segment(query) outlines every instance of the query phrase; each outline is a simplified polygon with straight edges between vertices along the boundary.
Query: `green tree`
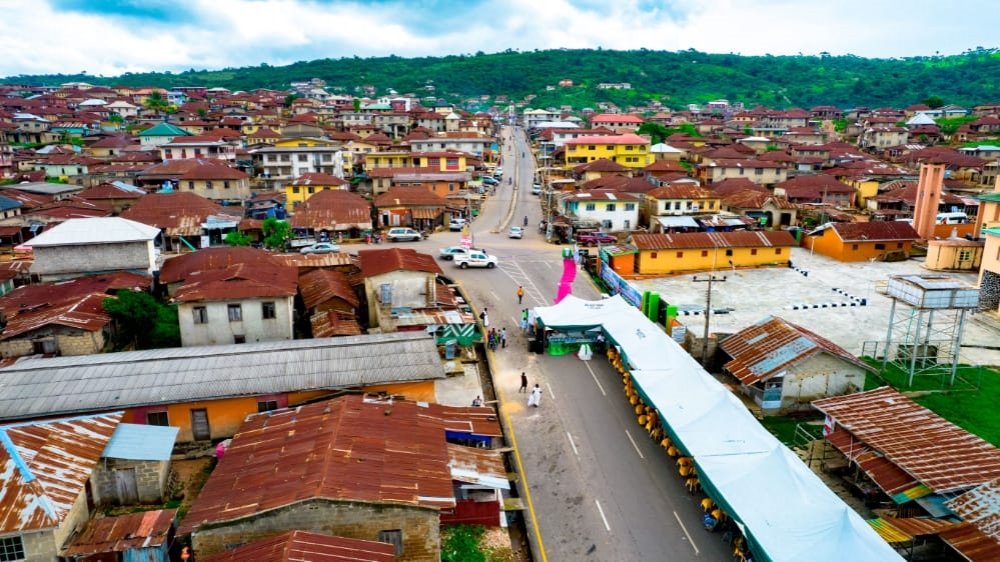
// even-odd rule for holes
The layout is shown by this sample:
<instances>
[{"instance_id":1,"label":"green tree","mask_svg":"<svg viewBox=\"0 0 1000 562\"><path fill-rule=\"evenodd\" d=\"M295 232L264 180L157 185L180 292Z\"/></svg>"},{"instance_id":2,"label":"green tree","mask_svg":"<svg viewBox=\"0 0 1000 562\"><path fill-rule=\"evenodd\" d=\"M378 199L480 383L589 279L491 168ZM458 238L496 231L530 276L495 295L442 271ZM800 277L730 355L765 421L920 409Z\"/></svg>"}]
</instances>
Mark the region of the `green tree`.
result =
<instances>
[{"instance_id":1,"label":"green tree","mask_svg":"<svg viewBox=\"0 0 1000 562\"><path fill-rule=\"evenodd\" d=\"M932 109L936 109L944 106L945 102L941 96L931 96L924 99L922 103L926 105Z\"/></svg>"},{"instance_id":2,"label":"green tree","mask_svg":"<svg viewBox=\"0 0 1000 562\"><path fill-rule=\"evenodd\" d=\"M263 244L266 248L274 250L283 250L290 237L291 232L289 224L285 221L271 217L264 220L262 224L262 229L264 236Z\"/></svg>"},{"instance_id":3,"label":"green tree","mask_svg":"<svg viewBox=\"0 0 1000 562\"><path fill-rule=\"evenodd\" d=\"M644 135L650 135L651 139L651 144L656 144L664 142L665 138L670 134L667 128L662 124L650 121L647 121L640 126L636 131L637 134Z\"/></svg>"},{"instance_id":4,"label":"green tree","mask_svg":"<svg viewBox=\"0 0 1000 562\"><path fill-rule=\"evenodd\" d=\"M355 112L356 112L360 111L361 107L361 102L359 98L354 98L352 101L353 108Z\"/></svg>"},{"instance_id":5,"label":"green tree","mask_svg":"<svg viewBox=\"0 0 1000 562\"><path fill-rule=\"evenodd\" d=\"M295 93L288 93L284 98L284 102L283 104L285 108L290 108L295 99L299 99L299 95Z\"/></svg>"},{"instance_id":6,"label":"green tree","mask_svg":"<svg viewBox=\"0 0 1000 562\"><path fill-rule=\"evenodd\" d=\"M239 231L233 231L228 233L227 233L223 240L224 243L230 246L250 246L252 241L251 236Z\"/></svg>"},{"instance_id":7,"label":"green tree","mask_svg":"<svg viewBox=\"0 0 1000 562\"><path fill-rule=\"evenodd\" d=\"M167 100L159 90L154 90L144 101L143 103L146 108L155 112L159 115L166 114L169 110L171 106Z\"/></svg>"},{"instance_id":8,"label":"green tree","mask_svg":"<svg viewBox=\"0 0 1000 562\"><path fill-rule=\"evenodd\" d=\"M176 347L180 346L180 334L176 307L164 304L145 292L136 292L126 289L119 289L116 294L116 298L105 299L102 303L105 310L113 318L115 325L112 338L115 349L119 350L128 348L141 349Z\"/></svg>"}]
</instances>

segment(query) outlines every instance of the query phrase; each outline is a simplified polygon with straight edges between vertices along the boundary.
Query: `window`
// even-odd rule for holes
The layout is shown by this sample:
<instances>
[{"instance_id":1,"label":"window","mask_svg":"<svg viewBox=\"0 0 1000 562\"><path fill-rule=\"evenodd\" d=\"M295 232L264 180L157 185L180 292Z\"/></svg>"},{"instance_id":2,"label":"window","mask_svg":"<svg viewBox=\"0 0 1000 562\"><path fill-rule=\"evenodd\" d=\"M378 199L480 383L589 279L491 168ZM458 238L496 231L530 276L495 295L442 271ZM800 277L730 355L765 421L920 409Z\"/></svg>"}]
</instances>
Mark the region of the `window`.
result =
<instances>
[{"instance_id":1,"label":"window","mask_svg":"<svg viewBox=\"0 0 1000 562\"><path fill-rule=\"evenodd\" d=\"M733 256L733 250L731 249L727 249L725 254L728 258L729 257Z\"/></svg>"},{"instance_id":2,"label":"window","mask_svg":"<svg viewBox=\"0 0 1000 562\"><path fill-rule=\"evenodd\" d=\"M677 253L676 251L676 256L678 259L683 258L684 253L682 252L684 251L678 251Z\"/></svg>"},{"instance_id":3,"label":"window","mask_svg":"<svg viewBox=\"0 0 1000 562\"><path fill-rule=\"evenodd\" d=\"M0 561L6 562L11 561L21 560L25 559L25 552L22 541L21 536L13 536L0 539ZM398 553L402 551L397 549Z\"/></svg>"},{"instance_id":4,"label":"window","mask_svg":"<svg viewBox=\"0 0 1000 562\"><path fill-rule=\"evenodd\" d=\"M388 543L393 545L395 548L395 556L401 556L403 552L402 537L402 531L397 529L395 530L383 530L378 532L378 542Z\"/></svg>"},{"instance_id":5,"label":"window","mask_svg":"<svg viewBox=\"0 0 1000 562\"><path fill-rule=\"evenodd\" d=\"M296 186L293 186L292 189L293 194L296 194L300 193L300 187Z\"/></svg>"},{"instance_id":6,"label":"window","mask_svg":"<svg viewBox=\"0 0 1000 562\"><path fill-rule=\"evenodd\" d=\"M165 426L169 426L168 413L165 411L160 411L156 412L146 412L146 422L148 425Z\"/></svg>"},{"instance_id":7,"label":"window","mask_svg":"<svg viewBox=\"0 0 1000 562\"><path fill-rule=\"evenodd\" d=\"M310 186L306 189L309 194L313 194L315 192L315 188L314 186Z\"/></svg>"},{"instance_id":8,"label":"window","mask_svg":"<svg viewBox=\"0 0 1000 562\"><path fill-rule=\"evenodd\" d=\"M852 244L852 251L856 251L859 249L859 245L857 244Z\"/></svg>"},{"instance_id":9,"label":"window","mask_svg":"<svg viewBox=\"0 0 1000 562\"><path fill-rule=\"evenodd\" d=\"M624 210L628 212L630 211L634 211L635 209L635 204L633 203L625 203Z\"/></svg>"},{"instance_id":10,"label":"window","mask_svg":"<svg viewBox=\"0 0 1000 562\"><path fill-rule=\"evenodd\" d=\"M963 251L959 251L959 261L971 261L972 257L972 252L968 250L961 250Z\"/></svg>"},{"instance_id":11,"label":"window","mask_svg":"<svg viewBox=\"0 0 1000 562\"><path fill-rule=\"evenodd\" d=\"M258 413L263 412L272 411L278 409L278 405L277 401L273 400L266 400L262 401L257 401L257 409Z\"/></svg>"},{"instance_id":12,"label":"window","mask_svg":"<svg viewBox=\"0 0 1000 562\"><path fill-rule=\"evenodd\" d=\"M606 205L606 211L609 212L615 212L616 210L616 204L611 203Z\"/></svg>"},{"instance_id":13,"label":"window","mask_svg":"<svg viewBox=\"0 0 1000 562\"><path fill-rule=\"evenodd\" d=\"M262 302L262 319L276 319L276 307L274 302Z\"/></svg>"},{"instance_id":14,"label":"window","mask_svg":"<svg viewBox=\"0 0 1000 562\"><path fill-rule=\"evenodd\" d=\"M903 247L903 243L897 243L896 247L898 248L896 249L902 249Z\"/></svg>"},{"instance_id":15,"label":"window","mask_svg":"<svg viewBox=\"0 0 1000 562\"><path fill-rule=\"evenodd\" d=\"M308 160L308 155L304 154L298 154L297 157L297 161L302 162L307 162Z\"/></svg>"},{"instance_id":16,"label":"window","mask_svg":"<svg viewBox=\"0 0 1000 562\"><path fill-rule=\"evenodd\" d=\"M715 208L715 203L714 201L710 201L708 207L711 210Z\"/></svg>"},{"instance_id":17,"label":"window","mask_svg":"<svg viewBox=\"0 0 1000 562\"><path fill-rule=\"evenodd\" d=\"M206 181L206 188L207 190L211 190L213 189L213 185L212 181Z\"/></svg>"},{"instance_id":18,"label":"window","mask_svg":"<svg viewBox=\"0 0 1000 562\"><path fill-rule=\"evenodd\" d=\"M228 317L230 322L238 322L242 321L242 309L240 304L227 304Z\"/></svg>"},{"instance_id":19,"label":"window","mask_svg":"<svg viewBox=\"0 0 1000 562\"><path fill-rule=\"evenodd\" d=\"M782 248L776 248L776 255L781 255L782 253Z\"/></svg>"},{"instance_id":20,"label":"window","mask_svg":"<svg viewBox=\"0 0 1000 562\"><path fill-rule=\"evenodd\" d=\"M454 183L449 183L448 186L448 188L450 192L454 192L456 188Z\"/></svg>"},{"instance_id":21,"label":"window","mask_svg":"<svg viewBox=\"0 0 1000 562\"><path fill-rule=\"evenodd\" d=\"M650 254L650 258L652 259L656 259L657 257L657 252L651 252Z\"/></svg>"},{"instance_id":22,"label":"window","mask_svg":"<svg viewBox=\"0 0 1000 562\"><path fill-rule=\"evenodd\" d=\"M764 171L762 168L755 168L754 173L755 171L755 175L763 175Z\"/></svg>"},{"instance_id":23,"label":"window","mask_svg":"<svg viewBox=\"0 0 1000 562\"><path fill-rule=\"evenodd\" d=\"M194 324L208 324L207 311L206 307L202 306L197 306L192 309L193 316L193 320Z\"/></svg>"},{"instance_id":24,"label":"window","mask_svg":"<svg viewBox=\"0 0 1000 562\"><path fill-rule=\"evenodd\" d=\"M750 254L754 256L757 255L758 250L756 248L752 248L750 252Z\"/></svg>"},{"instance_id":25,"label":"window","mask_svg":"<svg viewBox=\"0 0 1000 562\"><path fill-rule=\"evenodd\" d=\"M189 190L194 190L195 188L195 184L193 181L189 181L188 184Z\"/></svg>"},{"instance_id":26,"label":"window","mask_svg":"<svg viewBox=\"0 0 1000 562\"><path fill-rule=\"evenodd\" d=\"M242 344L246 343L246 336L244 335L234 335L234 344Z\"/></svg>"},{"instance_id":27,"label":"window","mask_svg":"<svg viewBox=\"0 0 1000 562\"><path fill-rule=\"evenodd\" d=\"M596 209L596 204L594 203L587 203L585 206L585 210L588 211L595 211Z\"/></svg>"},{"instance_id":28,"label":"window","mask_svg":"<svg viewBox=\"0 0 1000 562\"><path fill-rule=\"evenodd\" d=\"M873 247L877 250L884 250L886 249L885 244L881 243L876 243Z\"/></svg>"},{"instance_id":29,"label":"window","mask_svg":"<svg viewBox=\"0 0 1000 562\"><path fill-rule=\"evenodd\" d=\"M230 189L231 187L231 185L229 181L227 180L228 181L224 181L223 184L224 189Z\"/></svg>"},{"instance_id":30,"label":"window","mask_svg":"<svg viewBox=\"0 0 1000 562\"><path fill-rule=\"evenodd\" d=\"M702 250L701 253L701 257L707 257L708 255L708 251L706 250Z\"/></svg>"}]
</instances>

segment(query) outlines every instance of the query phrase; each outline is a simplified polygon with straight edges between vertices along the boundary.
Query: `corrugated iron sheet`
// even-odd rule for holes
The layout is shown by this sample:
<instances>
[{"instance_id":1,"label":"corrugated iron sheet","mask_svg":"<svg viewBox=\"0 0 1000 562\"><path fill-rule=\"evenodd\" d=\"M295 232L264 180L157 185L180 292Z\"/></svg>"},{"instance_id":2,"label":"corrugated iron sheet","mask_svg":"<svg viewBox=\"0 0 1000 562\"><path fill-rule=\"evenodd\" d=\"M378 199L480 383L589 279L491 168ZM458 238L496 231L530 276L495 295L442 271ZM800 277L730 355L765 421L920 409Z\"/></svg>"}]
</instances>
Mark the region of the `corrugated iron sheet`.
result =
<instances>
[{"instance_id":1,"label":"corrugated iron sheet","mask_svg":"<svg viewBox=\"0 0 1000 562\"><path fill-rule=\"evenodd\" d=\"M171 537L171 530L176 524L176 510L169 509L135 513L117 517L108 517L90 520L75 536L72 542L59 555L64 556L85 556L93 554L120 552L133 549L152 548L164 545Z\"/></svg>"},{"instance_id":2,"label":"corrugated iron sheet","mask_svg":"<svg viewBox=\"0 0 1000 562\"><path fill-rule=\"evenodd\" d=\"M387 543L331 536L303 531L289 531L278 535L257 541L201 559L201 562L243 562L247 561L262 562L345 562L395 562L395 547Z\"/></svg>"},{"instance_id":3,"label":"corrugated iron sheet","mask_svg":"<svg viewBox=\"0 0 1000 562\"><path fill-rule=\"evenodd\" d=\"M936 535L957 525L957 523L940 519L924 517L918 518L902 518L882 517L885 523L912 537Z\"/></svg>"},{"instance_id":4,"label":"corrugated iron sheet","mask_svg":"<svg viewBox=\"0 0 1000 562\"><path fill-rule=\"evenodd\" d=\"M372 503L396 503L442 508L455 506L444 423L426 404L407 401L375 400L359 395L349 395L292 409L251 416L242 426L182 523L179 532L186 535L202 524L230 521L311 498L322 498Z\"/></svg>"},{"instance_id":5,"label":"corrugated iron sheet","mask_svg":"<svg viewBox=\"0 0 1000 562\"><path fill-rule=\"evenodd\" d=\"M272 266L243 264L241 263L222 269L195 272L191 273L175 291L173 297L176 301L185 302L243 299L265 297L291 297L297 293L297 268L282 265Z\"/></svg>"},{"instance_id":6,"label":"corrugated iron sheet","mask_svg":"<svg viewBox=\"0 0 1000 562\"><path fill-rule=\"evenodd\" d=\"M23 312L10 319L0 335L0 340L8 340L39 329L46 326L54 325L70 327L89 332L96 332L101 330L110 323L111 317L103 310L102 301L108 298L113 298L103 294L92 294L81 297L78 301L68 303L55 307Z\"/></svg>"},{"instance_id":7,"label":"corrugated iron sheet","mask_svg":"<svg viewBox=\"0 0 1000 562\"><path fill-rule=\"evenodd\" d=\"M0 426L0 535L15 534L56 528L61 525L84 488L122 416L121 412L111 414Z\"/></svg>"},{"instance_id":8,"label":"corrugated iron sheet","mask_svg":"<svg viewBox=\"0 0 1000 562\"><path fill-rule=\"evenodd\" d=\"M983 533L1000 543L1000 479L994 479L949 501L945 505L965 521L973 524Z\"/></svg>"},{"instance_id":9,"label":"corrugated iron sheet","mask_svg":"<svg viewBox=\"0 0 1000 562\"><path fill-rule=\"evenodd\" d=\"M875 371L841 347L809 330L778 317L770 316L733 334L719 344L733 359L723 366L744 384L752 384L779 372L789 365L824 351L858 367L867 371Z\"/></svg>"},{"instance_id":10,"label":"corrugated iron sheet","mask_svg":"<svg viewBox=\"0 0 1000 562\"><path fill-rule=\"evenodd\" d=\"M0 298L0 308L9 320L21 313L46 308L51 308L74 302L88 295L98 293L112 295L119 289L142 290L148 289L152 282L151 277L127 272L119 272L114 274L83 277L61 282L26 285L18 288Z\"/></svg>"},{"instance_id":11,"label":"corrugated iron sheet","mask_svg":"<svg viewBox=\"0 0 1000 562\"><path fill-rule=\"evenodd\" d=\"M195 272L222 269L239 264L270 267L286 265L284 261L274 254L266 251L249 247L232 246L203 248L195 252L187 253L168 258L164 262L160 270L160 282L168 284L182 281Z\"/></svg>"},{"instance_id":12,"label":"corrugated iron sheet","mask_svg":"<svg viewBox=\"0 0 1000 562\"><path fill-rule=\"evenodd\" d=\"M371 277L394 271L416 271L442 275L443 272L434 257L428 254L420 253L415 250L406 248L389 248L384 249L359 250L358 255L360 259L361 274L365 277Z\"/></svg>"},{"instance_id":13,"label":"corrugated iron sheet","mask_svg":"<svg viewBox=\"0 0 1000 562\"><path fill-rule=\"evenodd\" d=\"M857 438L937 493L961 491L1000 477L1000 450L980 438L945 420L892 388L883 387L871 391L817 400L812 403L817 409L833 418L838 426L850 432Z\"/></svg>"},{"instance_id":14,"label":"corrugated iron sheet","mask_svg":"<svg viewBox=\"0 0 1000 562\"><path fill-rule=\"evenodd\" d=\"M633 234L631 238L636 247L641 250L692 249L700 249L711 250L721 248L748 247L790 247L796 244L793 236L788 231L738 231L734 232L705 232L666 234Z\"/></svg>"},{"instance_id":15,"label":"corrugated iron sheet","mask_svg":"<svg viewBox=\"0 0 1000 562\"><path fill-rule=\"evenodd\" d=\"M275 256L285 264L295 266L301 270L315 268L346 266L352 266L359 267L359 261L357 257L351 254L344 252L339 253L317 254L279 254Z\"/></svg>"},{"instance_id":16,"label":"corrugated iron sheet","mask_svg":"<svg viewBox=\"0 0 1000 562\"><path fill-rule=\"evenodd\" d=\"M352 314L334 310L320 312L310 317L310 321L313 338L324 338L342 336L354 336L361 335L363 331L360 325Z\"/></svg>"},{"instance_id":17,"label":"corrugated iron sheet","mask_svg":"<svg viewBox=\"0 0 1000 562\"><path fill-rule=\"evenodd\" d=\"M979 531L976 527L970 524L959 524L943 531L939 535L941 539L971 562L995 562L1000 559L1000 545L995 540Z\"/></svg>"},{"instance_id":18,"label":"corrugated iron sheet","mask_svg":"<svg viewBox=\"0 0 1000 562\"><path fill-rule=\"evenodd\" d=\"M913 537L890 524L884 519L879 518L867 521L870 525L882 539L891 544L903 543L911 541Z\"/></svg>"},{"instance_id":19,"label":"corrugated iron sheet","mask_svg":"<svg viewBox=\"0 0 1000 562\"><path fill-rule=\"evenodd\" d=\"M168 193L152 193L139 199L128 209L121 213L121 217L163 229L168 236L200 236L202 229L202 223L206 222L208 216L215 215L233 214L238 216L242 211L238 208L225 208L192 192L170 192Z\"/></svg>"},{"instance_id":20,"label":"corrugated iron sheet","mask_svg":"<svg viewBox=\"0 0 1000 562\"><path fill-rule=\"evenodd\" d=\"M447 444L451 474L453 480L465 483L500 489L510 489L509 483L501 454L497 451L467 447L448 443Z\"/></svg>"},{"instance_id":21,"label":"corrugated iron sheet","mask_svg":"<svg viewBox=\"0 0 1000 562\"><path fill-rule=\"evenodd\" d=\"M442 379L445 375L435 341L419 332L182 348L23 360L0 371L0 419L5 420L161 404L319 389L340 389L395 382Z\"/></svg>"},{"instance_id":22,"label":"corrugated iron sheet","mask_svg":"<svg viewBox=\"0 0 1000 562\"><path fill-rule=\"evenodd\" d=\"M359 305L359 300L354 290L348 281L346 275L339 271L327 269L316 269L298 277L298 285L305 307L311 309L334 298L338 298L355 308Z\"/></svg>"},{"instance_id":23,"label":"corrugated iron sheet","mask_svg":"<svg viewBox=\"0 0 1000 562\"><path fill-rule=\"evenodd\" d=\"M447 206L447 201L423 186L405 187L407 186L392 186L389 190L381 194L375 198L374 203L376 208L423 206L440 207L442 208Z\"/></svg>"},{"instance_id":24,"label":"corrugated iron sheet","mask_svg":"<svg viewBox=\"0 0 1000 562\"><path fill-rule=\"evenodd\" d=\"M342 231L354 228L363 230L372 228L371 204L358 194L345 190L322 190L311 196L301 205L296 210L289 222L293 228L334 231Z\"/></svg>"}]
</instances>

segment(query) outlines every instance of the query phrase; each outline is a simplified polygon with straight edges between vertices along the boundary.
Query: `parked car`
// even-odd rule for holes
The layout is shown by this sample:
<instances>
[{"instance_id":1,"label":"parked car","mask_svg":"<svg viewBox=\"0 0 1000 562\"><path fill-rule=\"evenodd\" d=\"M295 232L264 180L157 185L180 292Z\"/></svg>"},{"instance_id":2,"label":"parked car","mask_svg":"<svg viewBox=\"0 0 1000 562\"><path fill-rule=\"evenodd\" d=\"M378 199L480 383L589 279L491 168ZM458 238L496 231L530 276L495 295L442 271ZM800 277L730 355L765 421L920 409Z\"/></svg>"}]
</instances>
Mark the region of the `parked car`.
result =
<instances>
[{"instance_id":1,"label":"parked car","mask_svg":"<svg viewBox=\"0 0 1000 562\"><path fill-rule=\"evenodd\" d=\"M614 244L618 241L615 236L607 233L597 232L593 232L591 233L582 233L576 236L576 240L580 245L589 246L595 246L599 244Z\"/></svg>"},{"instance_id":2,"label":"parked car","mask_svg":"<svg viewBox=\"0 0 1000 562\"><path fill-rule=\"evenodd\" d=\"M494 178L502 178L503 174L503 169L498 167L494 172L493 175Z\"/></svg>"},{"instance_id":3,"label":"parked car","mask_svg":"<svg viewBox=\"0 0 1000 562\"><path fill-rule=\"evenodd\" d=\"M411 228L405 227L390 228L386 235L387 240L391 242L404 241L420 241L423 237L421 233Z\"/></svg>"},{"instance_id":4,"label":"parked car","mask_svg":"<svg viewBox=\"0 0 1000 562\"><path fill-rule=\"evenodd\" d=\"M454 231L461 231L466 224L467 220L463 218L452 218L449 223L449 230Z\"/></svg>"},{"instance_id":5,"label":"parked car","mask_svg":"<svg viewBox=\"0 0 1000 562\"><path fill-rule=\"evenodd\" d=\"M488 176L483 176L482 178L482 182L487 185L492 186L498 186L500 182L496 179L492 177Z\"/></svg>"},{"instance_id":6,"label":"parked car","mask_svg":"<svg viewBox=\"0 0 1000 562\"><path fill-rule=\"evenodd\" d=\"M491 256L480 250L472 250L463 255L455 255L453 258L455 265L463 269L470 267L477 267L490 269L494 268L498 264L498 260L496 256Z\"/></svg>"},{"instance_id":7,"label":"parked car","mask_svg":"<svg viewBox=\"0 0 1000 562\"><path fill-rule=\"evenodd\" d=\"M446 261L452 260L456 256L461 255L465 255L471 250L460 246L448 246L439 250L439 258Z\"/></svg>"},{"instance_id":8,"label":"parked car","mask_svg":"<svg viewBox=\"0 0 1000 562\"><path fill-rule=\"evenodd\" d=\"M523 238L523 227L514 226L509 229L509 238L514 238L519 239Z\"/></svg>"},{"instance_id":9,"label":"parked car","mask_svg":"<svg viewBox=\"0 0 1000 562\"><path fill-rule=\"evenodd\" d=\"M542 190L541 185L537 183L535 183L532 188L531 193L536 196L541 194Z\"/></svg>"},{"instance_id":10,"label":"parked car","mask_svg":"<svg viewBox=\"0 0 1000 562\"><path fill-rule=\"evenodd\" d=\"M342 250L340 248L336 243L323 242L319 242L301 248L299 253L306 254L315 254L338 253Z\"/></svg>"}]
</instances>

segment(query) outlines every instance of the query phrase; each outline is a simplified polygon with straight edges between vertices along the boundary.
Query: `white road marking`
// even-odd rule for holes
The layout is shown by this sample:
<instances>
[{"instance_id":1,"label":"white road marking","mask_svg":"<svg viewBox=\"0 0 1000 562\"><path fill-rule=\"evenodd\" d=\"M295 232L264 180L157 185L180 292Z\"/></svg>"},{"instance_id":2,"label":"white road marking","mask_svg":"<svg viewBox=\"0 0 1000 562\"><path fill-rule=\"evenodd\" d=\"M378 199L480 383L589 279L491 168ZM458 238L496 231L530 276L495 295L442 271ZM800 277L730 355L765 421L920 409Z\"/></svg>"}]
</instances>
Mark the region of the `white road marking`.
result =
<instances>
[{"instance_id":1,"label":"white road marking","mask_svg":"<svg viewBox=\"0 0 1000 562\"><path fill-rule=\"evenodd\" d=\"M590 366L589 362L583 362L592 376L593 379L597 385L603 396L607 396L607 395L601 384L597 378L596 375Z\"/></svg>"},{"instance_id":2,"label":"white road marking","mask_svg":"<svg viewBox=\"0 0 1000 562\"><path fill-rule=\"evenodd\" d=\"M640 458L640 459L644 459L644 457L633 438L630 434L630 433L626 428L625 432L629 440L633 446Z\"/></svg>"},{"instance_id":3,"label":"white road marking","mask_svg":"<svg viewBox=\"0 0 1000 562\"><path fill-rule=\"evenodd\" d=\"M602 519L607 531L610 532L611 530L600 504L598 500L595 499L595 503Z\"/></svg>"},{"instance_id":4,"label":"white road marking","mask_svg":"<svg viewBox=\"0 0 1000 562\"><path fill-rule=\"evenodd\" d=\"M696 556L701 554L688 531L682 522L679 516L675 510L673 513L675 517L687 538L693 549L696 555Z\"/></svg>"},{"instance_id":5,"label":"white road marking","mask_svg":"<svg viewBox=\"0 0 1000 562\"><path fill-rule=\"evenodd\" d=\"M519 319L518 321L514 316L511 316L511 322L516 325L519 325L520 323Z\"/></svg>"},{"instance_id":6,"label":"white road marking","mask_svg":"<svg viewBox=\"0 0 1000 562\"><path fill-rule=\"evenodd\" d=\"M496 301L498 301L500 300L498 295L493 291L491 290L490 292Z\"/></svg>"},{"instance_id":7,"label":"white road marking","mask_svg":"<svg viewBox=\"0 0 1000 562\"><path fill-rule=\"evenodd\" d=\"M570 444L573 451L576 456L580 456L574 442L571 434L567 431L566 433Z\"/></svg>"},{"instance_id":8,"label":"white road marking","mask_svg":"<svg viewBox=\"0 0 1000 562\"><path fill-rule=\"evenodd\" d=\"M551 387L547 381L545 384L548 390L552 400L555 400L556 397L555 397L553 392L552 391Z\"/></svg>"}]
</instances>

